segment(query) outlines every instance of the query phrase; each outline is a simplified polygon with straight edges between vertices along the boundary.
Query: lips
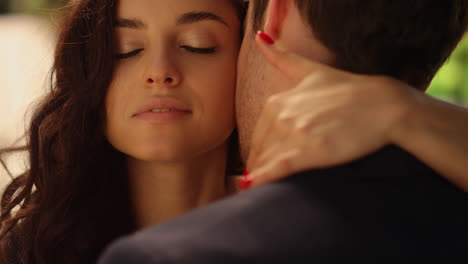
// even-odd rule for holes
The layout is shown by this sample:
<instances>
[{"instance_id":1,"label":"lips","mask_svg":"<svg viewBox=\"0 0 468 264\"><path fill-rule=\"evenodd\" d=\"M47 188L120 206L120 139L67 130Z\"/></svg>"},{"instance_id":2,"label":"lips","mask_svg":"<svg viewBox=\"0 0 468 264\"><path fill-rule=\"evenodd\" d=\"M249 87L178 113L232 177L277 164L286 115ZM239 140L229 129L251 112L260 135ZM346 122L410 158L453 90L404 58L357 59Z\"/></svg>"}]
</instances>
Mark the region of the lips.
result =
<instances>
[{"instance_id":1,"label":"lips","mask_svg":"<svg viewBox=\"0 0 468 264\"><path fill-rule=\"evenodd\" d=\"M192 113L191 109L187 104L180 100L174 98L168 97L155 97L147 101L132 117L136 117L143 114L150 113L160 114L167 113L175 112Z\"/></svg>"},{"instance_id":2,"label":"lips","mask_svg":"<svg viewBox=\"0 0 468 264\"><path fill-rule=\"evenodd\" d=\"M133 115L133 118L147 122L152 123L160 124L183 119L188 117L192 114L192 110L187 104L180 100L174 98L168 97L156 97L152 98L145 103L142 108Z\"/></svg>"}]
</instances>

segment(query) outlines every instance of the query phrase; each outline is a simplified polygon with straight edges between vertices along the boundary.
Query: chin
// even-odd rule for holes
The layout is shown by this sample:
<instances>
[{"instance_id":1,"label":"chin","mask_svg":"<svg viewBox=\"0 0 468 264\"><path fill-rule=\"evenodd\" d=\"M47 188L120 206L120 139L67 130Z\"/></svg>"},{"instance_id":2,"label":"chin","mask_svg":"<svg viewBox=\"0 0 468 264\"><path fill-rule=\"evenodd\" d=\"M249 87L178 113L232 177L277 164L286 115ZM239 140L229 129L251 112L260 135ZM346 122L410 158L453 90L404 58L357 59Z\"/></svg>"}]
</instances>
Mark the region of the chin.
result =
<instances>
[{"instance_id":1,"label":"chin","mask_svg":"<svg viewBox=\"0 0 468 264\"><path fill-rule=\"evenodd\" d=\"M148 162L154 162L158 161L163 162L171 162L180 161L185 159L190 156L190 153L187 153L187 149L181 148L180 146L170 145L165 145L163 146L154 146L142 148L138 150L128 151L127 155L135 159Z\"/></svg>"}]
</instances>

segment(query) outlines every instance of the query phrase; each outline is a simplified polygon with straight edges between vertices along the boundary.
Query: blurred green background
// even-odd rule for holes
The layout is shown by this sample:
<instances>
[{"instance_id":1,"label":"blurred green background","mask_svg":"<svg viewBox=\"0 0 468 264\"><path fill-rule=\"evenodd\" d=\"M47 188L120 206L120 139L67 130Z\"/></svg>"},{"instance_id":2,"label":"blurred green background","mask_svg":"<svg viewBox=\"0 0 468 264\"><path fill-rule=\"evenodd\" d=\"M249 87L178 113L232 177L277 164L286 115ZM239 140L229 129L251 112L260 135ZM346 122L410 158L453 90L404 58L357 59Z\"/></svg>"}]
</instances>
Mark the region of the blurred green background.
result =
<instances>
[{"instance_id":1,"label":"blurred green background","mask_svg":"<svg viewBox=\"0 0 468 264\"><path fill-rule=\"evenodd\" d=\"M64 0L0 0L0 13L24 13L31 14L35 15L44 14L45 9L56 8L61 6L68 1Z\"/></svg>"},{"instance_id":2,"label":"blurred green background","mask_svg":"<svg viewBox=\"0 0 468 264\"><path fill-rule=\"evenodd\" d=\"M441 69L432 83L428 93L439 98L468 106L468 34L467 34L446 64ZM49 10L62 6L67 0L0 0L0 14L11 13L19 13L43 16L47 14Z\"/></svg>"},{"instance_id":3,"label":"blurred green background","mask_svg":"<svg viewBox=\"0 0 468 264\"><path fill-rule=\"evenodd\" d=\"M433 81L429 90L429 94L437 97L443 99L468 106L468 34L465 34L464 38L444 66L442 67Z\"/></svg>"}]
</instances>

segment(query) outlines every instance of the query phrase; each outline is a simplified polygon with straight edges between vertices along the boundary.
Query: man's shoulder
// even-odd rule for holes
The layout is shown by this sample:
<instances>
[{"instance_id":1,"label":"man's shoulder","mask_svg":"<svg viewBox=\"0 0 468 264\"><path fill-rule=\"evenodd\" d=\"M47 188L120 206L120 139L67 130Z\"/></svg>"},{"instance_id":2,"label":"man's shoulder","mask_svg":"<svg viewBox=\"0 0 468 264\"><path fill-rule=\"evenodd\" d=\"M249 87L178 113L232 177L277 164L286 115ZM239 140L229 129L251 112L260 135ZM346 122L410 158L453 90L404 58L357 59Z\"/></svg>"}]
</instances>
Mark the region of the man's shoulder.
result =
<instances>
[{"instance_id":1,"label":"man's shoulder","mask_svg":"<svg viewBox=\"0 0 468 264\"><path fill-rule=\"evenodd\" d=\"M132 236L127 238L123 238L116 241L111 244L111 248L110 246L101 257L98 263L126 264L130 263L149 264L156 264L170 263L165 256L164 252L158 252L156 245L149 247L144 242L140 241L135 241ZM151 249L151 253L146 252L149 249Z\"/></svg>"},{"instance_id":2,"label":"man's shoulder","mask_svg":"<svg viewBox=\"0 0 468 264\"><path fill-rule=\"evenodd\" d=\"M118 242L109 249L104 258L133 260L127 262L104 261L100 263L166 263L164 259L177 260L181 263L256 263L273 263L286 262L293 256L301 256L309 262L318 261L332 254L339 256L352 252L356 258L363 257L374 263L383 255L398 254L402 257L413 256L427 256L427 249L435 256L424 258L428 260L449 254L468 257L467 252L459 250L457 246L468 243L468 228L467 195L444 180L429 168L404 151L394 147L389 147L362 160L334 168L304 172L284 180L253 189L214 203L176 219L138 233ZM339 261L330 263L343 263Z\"/></svg>"}]
</instances>

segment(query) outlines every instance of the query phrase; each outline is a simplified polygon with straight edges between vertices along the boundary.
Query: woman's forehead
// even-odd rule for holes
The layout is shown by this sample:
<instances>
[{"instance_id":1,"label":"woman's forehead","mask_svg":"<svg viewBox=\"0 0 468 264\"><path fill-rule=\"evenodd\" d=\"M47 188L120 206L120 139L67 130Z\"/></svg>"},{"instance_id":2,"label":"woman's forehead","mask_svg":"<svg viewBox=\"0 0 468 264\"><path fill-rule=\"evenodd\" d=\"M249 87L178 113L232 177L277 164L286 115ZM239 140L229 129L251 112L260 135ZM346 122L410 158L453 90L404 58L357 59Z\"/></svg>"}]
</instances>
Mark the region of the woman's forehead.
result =
<instances>
[{"instance_id":1,"label":"woman's forehead","mask_svg":"<svg viewBox=\"0 0 468 264\"><path fill-rule=\"evenodd\" d=\"M175 15L179 15L183 13L198 11L205 11L217 14L219 16L229 17L236 13L231 1L225 0L173 0L169 1L165 0L118 0L117 13L120 16L145 16L149 18L165 18L170 17L174 18Z\"/></svg>"},{"instance_id":2,"label":"woman's forehead","mask_svg":"<svg viewBox=\"0 0 468 264\"><path fill-rule=\"evenodd\" d=\"M140 32L151 31L178 27L179 26L194 24L207 21L216 24L220 25L233 32L238 32L240 29L238 10L233 6L231 1L227 0L173 0L169 1L165 0L119 0L117 8L117 17L115 23L115 28L126 29L131 29Z\"/></svg>"}]
</instances>

